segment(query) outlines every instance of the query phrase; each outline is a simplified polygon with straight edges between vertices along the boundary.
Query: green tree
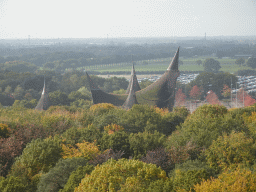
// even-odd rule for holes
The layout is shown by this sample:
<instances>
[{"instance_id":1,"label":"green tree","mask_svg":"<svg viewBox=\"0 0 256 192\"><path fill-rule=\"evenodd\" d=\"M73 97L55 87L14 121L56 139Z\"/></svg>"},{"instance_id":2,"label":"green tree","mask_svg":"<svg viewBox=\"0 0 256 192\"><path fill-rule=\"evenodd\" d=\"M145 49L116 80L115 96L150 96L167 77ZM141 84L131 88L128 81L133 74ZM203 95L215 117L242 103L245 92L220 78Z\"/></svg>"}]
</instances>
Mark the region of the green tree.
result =
<instances>
[{"instance_id":1,"label":"green tree","mask_svg":"<svg viewBox=\"0 0 256 192\"><path fill-rule=\"evenodd\" d=\"M249 58L247 62L247 66L253 68L251 69L255 69L256 67L256 58L252 58L254 57L250 58Z\"/></svg>"},{"instance_id":2,"label":"green tree","mask_svg":"<svg viewBox=\"0 0 256 192\"><path fill-rule=\"evenodd\" d=\"M191 88L196 85L199 87L202 87L203 89L204 97L208 91L211 90L216 93L219 98L221 98L224 85L231 85L231 80L232 78L232 83L234 86L237 81L238 83L238 81L237 77L233 74L227 73L223 73L221 72L216 74L208 72L203 72L198 75L195 80L192 81L188 84Z\"/></svg>"},{"instance_id":3,"label":"green tree","mask_svg":"<svg viewBox=\"0 0 256 192\"><path fill-rule=\"evenodd\" d=\"M75 101L81 99L86 100L90 100L90 97L88 97L81 92L79 91L74 91L72 92L68 95L68 99L71 101Z\"/></svg>"},{"instance_id":4,"label":"green tree","mask_svg":"<svg viewBox=\"0 0 256 192\"><path fill-rule=\"evenodd\" d=\"M59 192L74 192L74 189L79 186L79 183L80 185L82 179L88 174L89 175L92 171L94 168L94 167L90 165L85 165L87 166L79 166L76 170L71 173L67 182L62 190L59 190Z\"/></svg>"},{"instance_id":5,"label":"green tree","mask_svg":"<svg viewBox=\"0 0 256 192\"><path fill-rule=\"evenodd\" d=\"M10 175L11 176L18 177L22 179L23 180L27 180L28 183L30 183L27 187L27 191L35 191L35 187L36 187L40 177L40 172L48 172L51 168L55 166L55 165L61 157L62 149L60 140L57 138L48 138L43 140L41 139L32 140L30 143L28 143L20 156L16 158L15 162L11 168Z\"/></svg>"},{"instance_id":6,"label":"green tree","mask_svg":"<svg viewBox=\"0 0 256 192\"><path fill-rule=\"evenodd\" d=\"M87 164L87 160L84 158L73 158L69 159L60 159L58 163L51 169L50 168L49 172L41 176L39 183L37 187L37 192L41 192L48 191L57 192L61 189L63 189L69 178L72 172L76 170L79 167L85 166L87 168L87 172L88 174L88 169L91 170L93 169L93 166Z\"/></svg>"},{"instance_id":7,"label":"green tree","mask_svg":"<svg viewBox=\"0 0 256 192\"><path fill-rule=\"evenodd\" d=\"M8 176L8 177L1 180L0 181L0 191L5 192L22 192L26 191L26 183L23 182L22 179L18 178L19 177Z\"/></svg>"},{"instance_id":8,"label":"green tree","mask_svg":"<svg viewBox=\"0 0 256 192\"><path fill-rule=\"evenodd\" d=\"M143 89L147 87L154 82L148 80L147 78L146 80L142 80L139 84L141 89Z\"/></svg>"},{"instance_id":9,"label":"green tree","mask_svg":"<svg viewBox=\"0 0 256 192\"><path fill-rule=\"evenodd\" d=\"M235 64L238 64L240 66L244 64L245 63L245 59L243 58L238 58L237 60L236 58Z\"/></svg>"},{"instance_id":10,"label":"green tree","mask_svg":"<svg viewBox=\"0 0 256 192\"><path fill-rule=\"evenodd\" d=\"M204 70L206 72L210 72L217 73L221 67L220 64L220 62L212 58L209 58L205 60L203 64Z\"/></svg>"},{"instance_id":11,"label":"green tree","mask_svg":"<svg viewBox=\"0 0 256 192\"><path fill-rule=\"evenodd\" d=\"M91 101L91 92L84 86L82 87L77 91L80 92L85 96L88 98L90 98Z\"/></svg>"},{"instance_id":12,"label":"green tree","mask_svg":"<svg viewBox=\"0 0 256 192\"><path fill-rule=\"evenodd\" d=\"M161 116L161 114L157 113L153 107L146 105L133 105L133 107L123 115L121 124L127 131L136 133L138 132L142 132L146 131L153 132L162 128L163 123L163 119Z\"/></svg>"},{"instance_id":13,"label":"green tree","mask_svg":"<svg viewBox=\"0 0 256 192\"><path fill-rule=\"evenodd\" d=\"M238 166L240 164L244 164L245 166L249 166L253 164L256 156L256 146L252 138L247 137L244 133L240 132L240 133L233 132L229 135L225 134L224 135L217 138L212 144L205 152L206 157L207 161L211 167L213 167L215 170L220 171L227 168L234 168Z\"/></svg>"},{"instance_id":14,"label":"green tree","mask_svg":"<svg viewBox=\"0 0 256 192\"><path fill-rule=\"evenodd\" d=\"M70 100L68 98L67 94L64 93L58 90L59 91L56 91L49 93L49 97L52 105L69 105Z\"/></svg>"},{"instance_id":15,"label":"green tree","mask_svg":"<svg viewBox=\"0 0 256 192\"><path fill-rule=\"evenodd\" d=\"M156 131L153 133L144 132L142 133L131 133L129 136L129 142L131 151L134 158L138 159L146 155L147 151L153 150L155 149L163 146L165 142L166 138L166 136Z\"/></svg>"},{"instance_id":16,"label":"green tree","mask_svg":"<svg viewBox=\"0 0 256 192\"><path fill-rule=\"evenodd\" d=\"M96 140L98 141L102 136L102 133L94 125L90 125L84 128L80 128L74 127L70 128L64 132L61 136L62 139L65 144L69 144L74 146L74 145L78 143L82 143L84 141L92 143L93 142Z\"/></svg>"},{"instance_id":17,"label":"green tree","mask_svg":"<svg viewBox=\"0 0 256 192\"><path fill-rule=\"evenodd\" d=\"M10 94L12 90L12 87L8 85L5 89L4 93L6 94Z\"/></svg>"},{"instance_id":18,"label":"green tree","mask_svg":"<svg viewBox=\"0 0 256 192\"><path fill-rule=\"evenodd\" d=\"M174 170L170 172L169 177L170 175L173 179L173 185L174 189L184 189L187 191L194 191L193 188L194 185L199 183L203 180L206 180L210 178L215 176L215 172L214 169L210 168L207 164L198 160L188 160L182 164L178 164L176 165Z\"/></svg>"},{"instance_id":19,"label":"green tree","mask_svg":"<svg viewBox=\"0 0 256 192\"><path fill-rule=\"evenodd\" d=\"M113 91L113 94L125 94L126 90L122 89L115 91Z\"/></svg>"},{"instance_id":20,"label":"green tree","mask_svg":"<svg viewBox=\"0 0 256 192\"><path fill-rule=\"evenodd\" d=\"M125 153L124 156L124 157L128 158L131 155L130 150L129 136L126 132L122 131L117 131L111 134L105 132L100 140L100 146L101 150L112 149L116 152L117 151L122 151Z\"/></svg>"},{"instance_id":21,"label":"green tree","mask_svg":"<svg viewBox=\"0 0 256 192\"><path fill-rule=\"evenodd\" d=\"M238 131L243 131L248 132L248 128L245 126L243 121L239 120L239 115L236 119L230 114L224 106L214 105L204 105L197 108L185 121L181 126L177 128L177 130L168 138L167 142L169 146L185 146L187 142L191 141L200 147L204 147L208 148L212 143L212 141L217 139L224 132L229 133L233 130Z\"/></svg>"},{"instance_id":22,"label":"green tree","mask_svg":"<svg viewBox=\"0 0 256 192\"><path fill-rule=\"evenodd\" d=\"M24 91L24 90L19 84L15 89L13 93L14 98L18 100L19 100L23 99Z\"/></svg>"},{"instance_id":23,"label":"green tree","mask_svg":"<svg viewBox=\"0 0 256 192\"><path fill-rule=\"evenodd\" d=\"M199 65L203 64L202 63L202 60L198 60L195 62Z\"/></svg>"}]
</instances>

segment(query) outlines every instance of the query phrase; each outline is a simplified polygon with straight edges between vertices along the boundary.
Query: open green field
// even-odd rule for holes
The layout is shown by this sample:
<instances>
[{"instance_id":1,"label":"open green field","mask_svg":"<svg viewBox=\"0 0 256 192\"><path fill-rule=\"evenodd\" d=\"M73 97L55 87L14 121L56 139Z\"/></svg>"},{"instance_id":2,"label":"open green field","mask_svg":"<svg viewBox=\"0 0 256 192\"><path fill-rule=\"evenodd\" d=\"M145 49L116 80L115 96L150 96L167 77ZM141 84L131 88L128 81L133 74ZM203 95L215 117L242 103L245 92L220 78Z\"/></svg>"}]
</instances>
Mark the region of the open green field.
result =
<instances>
[{"instance_id":1,"label":"open green field","mask_svg":"<svg viewBox=\"0 0 256 192\"><path fill-rule=\"evenodd\" d=\"M163 71L167 69L172 59L168 58L162 58L164 59L159 59L140 61L136 62L135 66L135 70L138 72L151 71ZM108 72L115 72L122 71L129 72L131 71L132 63L117 63L113 64L99 65L86 67L85 70L89 71ZM183 65L180 65L179 68L180 71L202 71L204 70L203 65L197 65L196 62L198 60L202 60L202 63L207 57L198 57L196 58L190 58L182 59L184 58L179 59L183 62ZM233 73L239 70L243 70L250 69L252 69L246 66L240 66L234 63L236 59L224 58L223 59L213 58L219 61L221 65L221 67L220 71Z\"/></svg>"}]
</instances>

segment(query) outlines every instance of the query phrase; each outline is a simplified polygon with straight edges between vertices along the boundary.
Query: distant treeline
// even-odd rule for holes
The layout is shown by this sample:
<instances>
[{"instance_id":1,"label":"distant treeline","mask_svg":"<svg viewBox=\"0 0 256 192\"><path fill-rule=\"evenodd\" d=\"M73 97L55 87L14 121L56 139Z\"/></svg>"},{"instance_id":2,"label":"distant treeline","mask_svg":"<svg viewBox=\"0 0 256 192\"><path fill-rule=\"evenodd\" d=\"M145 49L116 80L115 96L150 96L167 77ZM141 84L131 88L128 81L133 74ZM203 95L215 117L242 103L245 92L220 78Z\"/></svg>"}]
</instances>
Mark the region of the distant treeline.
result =
<instances>
[{"instance_id":1,"label":"distant treeline","mask_svg":"<svg viewBox=\"0 0 256 192\"><path fill-rule=\"evenodd\" d=\"M162 58L172 58L179 45L168 43L163 44L123 45L75 45L57 46L26 48L13 49L11 48L4 48L0 49L0 68L4 70L6 69L10 70L23 72L28 71L32 72L42 68L46 69L55 70L62 73L66 69L73 69L90 66L97 65L117 63L137 61L148 60ZM208 56L214 53L218 57L233 57L238 54L255 55L255 46L251 46L231 44L217 44L219 45L197 46L191 48L181 47L180 57L186 58L196 56Z\"/></svg>"}]
</instances>

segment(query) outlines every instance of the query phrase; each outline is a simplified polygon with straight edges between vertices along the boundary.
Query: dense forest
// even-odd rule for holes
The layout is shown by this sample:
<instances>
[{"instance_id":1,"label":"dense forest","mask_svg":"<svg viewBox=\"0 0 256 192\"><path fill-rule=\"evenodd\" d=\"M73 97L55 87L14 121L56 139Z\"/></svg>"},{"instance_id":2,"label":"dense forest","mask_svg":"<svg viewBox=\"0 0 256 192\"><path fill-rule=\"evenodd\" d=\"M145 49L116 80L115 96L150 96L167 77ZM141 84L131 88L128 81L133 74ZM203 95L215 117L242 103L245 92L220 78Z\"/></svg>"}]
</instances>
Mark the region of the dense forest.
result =
<instances>
[{"instance_id":1,"label":"dense forest","mask_svg":"<svg viewBox=\"0 0 256 192\"><path fill-rule=\"evenodd\" d=\"M37 111L17 106L9 108L0 108L0 191L15 191L19 192L28 191L135 191L220 191L224 188L228 191L256 191L255 161L256 147L255 143L256 135L255 129L256 105L243 108L236 108L228 110L224 106L216 105L205 105L198 107L192 114L185 107L175 107L172 113L167 110L145 105L135 105L127 111L106 103L80 108L64 106L52 106L46 111Z\"/></svg>"},{"instance_id":2,"label":"dense forest","mask_svg":"<svg viewBox=\"0 0 256 192\"><path fill-rule=\"evenodd\" d=\"M217 191L256 191L256 167L255 163L256 153L256 107L255 100L248 95L241 92L238 95L239 100L245 100L244 107L227 109L219 100L227 101L230 97L230 85L238 83L237 77L229 73L217 73L207 72L201 73L192 81L188 85L177 82L176 99L176 106L171 113L169 110L146 105L135 105L129 110L125 110L107 103L93 105L87 78L84 72L75 69L82 66L118 62L128 62L147 59L171 57L177 48L175 44L152 44L148 45L114 46L107 45L52 47L42 47L18 49L12 49L11 55L7 47L0 50L0 112L0 191L8 192L41 191L77 192L84 191L146 191L163 192L172 191L177 192L194 191L198 192ZM207 55L222 49L226 56L232 56L236 54L254 54L254 47L245 47L239 46L233 49L226 49L219 45L206 48L201 47L190 49L184 49L182 57L188 57L196 55ZM124 78L113 77L106 79L90 74L94 82L103 90L109 93L123 94L127 88L129 82ZM45 111L34 110L40 98L45 81L51 104L50 108ZM209 104L202 105L192 112L183 106L186 100L193 102L205 101ZM142 89L153 82L146 80L139 83ZM68 72L64 70L68 68L74 68Z\"/></svg>"}]
</instances>

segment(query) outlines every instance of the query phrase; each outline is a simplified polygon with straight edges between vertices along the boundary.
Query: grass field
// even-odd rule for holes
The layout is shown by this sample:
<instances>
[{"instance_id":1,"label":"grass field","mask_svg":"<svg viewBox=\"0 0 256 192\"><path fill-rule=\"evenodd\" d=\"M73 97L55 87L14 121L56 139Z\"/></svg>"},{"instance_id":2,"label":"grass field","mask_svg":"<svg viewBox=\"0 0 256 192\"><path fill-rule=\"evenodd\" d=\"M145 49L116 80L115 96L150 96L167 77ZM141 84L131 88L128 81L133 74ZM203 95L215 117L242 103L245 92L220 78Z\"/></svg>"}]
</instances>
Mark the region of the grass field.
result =
<instances>
[{"instance_id":1,"label":"grass field","mask_svg":"<svg viewBox=\"0 0 256 192\"><path fill-rule=\"evenodd\" d=\"M136 62L135 67L136 72L151 71L165 71L169 65L171 61L172 60L168 58L164 58L162 59L156 59L152 60L140 61ZM85 70L91 71L106 72L115 72L122 71L129 72L131 71L132 63L117 63L113 64L99 65L86 67ZM224 58L223 59L213 58L220 62L221 67L220 71L233 73L239 70L241 70L252 69L246 66L240 66L234 63L236 59ZM209 57L198 57L196 58L190 58L182 59L184 58L179 59L183 62L183 65L180 65L179 68L180 71L202 71L204 70L203 65L197 65L195 61L200 60L204 61L204 60ZM144 62L146 62L149 64L144 64Z\"/></svg>"}]
</instances>

